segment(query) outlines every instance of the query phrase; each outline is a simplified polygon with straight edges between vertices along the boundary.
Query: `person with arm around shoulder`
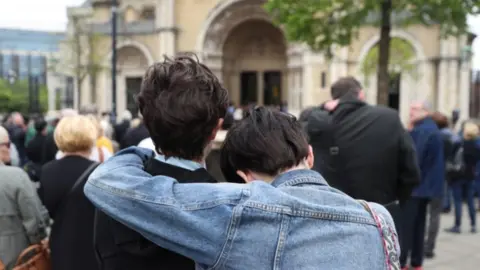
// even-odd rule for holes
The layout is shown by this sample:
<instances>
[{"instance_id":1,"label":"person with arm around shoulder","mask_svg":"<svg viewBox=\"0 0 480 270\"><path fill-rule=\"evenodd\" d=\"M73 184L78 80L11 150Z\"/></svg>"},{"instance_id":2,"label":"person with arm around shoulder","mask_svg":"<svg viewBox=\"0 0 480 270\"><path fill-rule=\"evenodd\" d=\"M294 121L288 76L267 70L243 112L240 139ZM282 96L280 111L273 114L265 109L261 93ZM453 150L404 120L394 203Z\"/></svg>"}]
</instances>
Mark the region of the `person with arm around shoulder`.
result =
<instances>
[{"instance_id":1,"label":"person with arm around shoulder","mask_svg":"<svg viewBox=\"0 0 480 270\"><path fill-rule=\"evenodd\" d=\"M248 184L219 183L215 184L180 184L173 178L162 176L153 177L143 169L143 163L152 155L152 151L136 147L124 150L98 168L90 177L84 189L86 195L101 211L140 233L156 244L194 260L198 269L225 269L240 270L263 269L291 269L314 270L318 269L361 270L366 269L381 270L399 267L398 257L400 252L394 223L389 213L383 206L373 203L360 202L329 186L326 180L317 172L310 170L313 163L313 155L302 126L293 116L260 106L228 131L222 150L222 161ZM209 138L215 138L215 134L221 125L221 119Z\"/></svg>"}]
</instances>

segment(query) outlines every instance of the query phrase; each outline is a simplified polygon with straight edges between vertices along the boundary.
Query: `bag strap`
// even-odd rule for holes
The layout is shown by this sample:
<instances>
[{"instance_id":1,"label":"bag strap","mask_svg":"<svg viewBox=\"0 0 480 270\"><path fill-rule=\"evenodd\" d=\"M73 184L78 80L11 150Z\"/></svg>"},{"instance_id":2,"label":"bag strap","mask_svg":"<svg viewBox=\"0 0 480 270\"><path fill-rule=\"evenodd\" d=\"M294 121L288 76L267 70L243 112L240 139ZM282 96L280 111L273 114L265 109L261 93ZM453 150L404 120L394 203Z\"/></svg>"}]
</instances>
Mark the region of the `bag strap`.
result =
<instances>
[{"instance_id":1,"label":"bag strap","mask_svg":"<svg viewBox=\"0 0 480 270\"><path fill-rule=\"evenodd\" d=\"M400 270L399 253L398 255L395 242L395 234L388 225L383 218L377 215L366 201L362 200L357 200L364 208L373 218L379 231L382 238L384 251L385 253L387 269L390 270Z\"/></svg>"},{"instance_id":2,"label":"bag strap","mask_svg":"<svg viewBox=\"0 0 480 270\"><path fill-rule=\"evenodd\" d=\"M93 163L78 177L74 184L66 195L63 197L61 206L62 205L66 205L67 200L70 196L78 187L83 181L86 178L94 171L99 164L100 163L94 162L96 163Z\"/></svg>"}]
</instances>

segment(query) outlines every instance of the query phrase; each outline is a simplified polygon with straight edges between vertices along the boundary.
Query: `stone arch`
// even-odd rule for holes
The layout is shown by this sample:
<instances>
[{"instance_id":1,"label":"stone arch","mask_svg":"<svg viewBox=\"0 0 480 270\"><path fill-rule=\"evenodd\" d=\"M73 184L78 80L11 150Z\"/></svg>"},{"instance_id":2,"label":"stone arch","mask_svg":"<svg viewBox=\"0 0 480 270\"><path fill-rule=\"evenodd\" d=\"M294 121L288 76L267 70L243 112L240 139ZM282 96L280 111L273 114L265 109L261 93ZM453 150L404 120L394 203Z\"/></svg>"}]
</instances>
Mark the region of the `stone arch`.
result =
<instances>
[{"instance_id":1,"label":"stone arch","mask_svg":"<svg viewBox=\"0 0 480 270\"><path fill-rule=\"evenodd\" d=\"M208 17L201 30L197 40L196 50L201 54L202 58L208 59L208 57L217 54L221 52L223 45L232 29L243 22L250 20L262 20L271 22L271 19L262 6L267 1L263 0L225 0L220 3L212 12Z\"/></svg>"},{"instance_id":2,"label":"stone arch","mask_svg":"<svg viewBox=\"0 0 480 270\"><path fill-rule=\"evenodd\" d=\"M117 46L117 56L119 50L125 47L133 47L139 50L143 55L146 58L148 66L152 65L154 63L154 59L147 46L137 41L132 40L128 40L126 41L120 42ZM105 65L109 66L111 65L110 60L111 62L112 52L110 52L107 57L105 63L106 61Z\"/></svg>"},{"instance_id":3,"label":"stone arch","mask_svg":"<svg viewBox=\"0 0 480 270\"><path fill-rule=\"evenodd\" d=\"M403 30L392 30L389 36L402 39L408 41L412 46L415 50L417 57L416 61L420 61L426 59L426 56L423 49L421 42L417 40L414 36L407 32ZM358 63L362 62L365 57L372 48L378 43L381 35L377 34L367 41L362 47L358 59Z\"/></svg>"},{"instance_id":4,"label":"stone arch","mask_svg":"<svg viewBox=\"0 0 480 270\"><path fill-rule=\"evenodd\" d=\"M252 19L243 22L231 29L223 42L223 46L220 51L222 56L222 67L221 74L226 88L229 89L231 97L236 103L244 105L254 100L259 103L269 105L280 104L286 96L286 80L282 81L287 76L287 48L283 33L282 31L268 21ZM246 82L241 77L249 72L251 77L255 72L256 91L251 91L245 90L253 86L244 87L240 85Z\"/></svg>"},{"instance_id":5,"label":"stone arch","mask_svg":"<svg viewBox=\"0 0 480 270\"><path fill-rule=\"evenodd\" d=\"M412 46L415 56L411 61L415 63L416 67L414 71L417 76L401 76L400 85L399 109L401 118L404 123L408 120L408 107L411 101L418 99L435 101L434 93L430 93L428 89L429 74L427 68L429 67L424 63L427 58L422 45L420 41L416 39L413 35L403 30L394 29L390 34L392 38L398 38L407 42ZM361 67L364 60L372 48L374 48L378 43L381 35L377 34L367 41L361 48L357 63L357 73L365 85L367 100L371 103L376 103L377 92L376 83L376 78L375 74L371 75L367 78L361 71ZM368 84L364 83L368 81L372 82Z\"/></svg>"}]
</instances>

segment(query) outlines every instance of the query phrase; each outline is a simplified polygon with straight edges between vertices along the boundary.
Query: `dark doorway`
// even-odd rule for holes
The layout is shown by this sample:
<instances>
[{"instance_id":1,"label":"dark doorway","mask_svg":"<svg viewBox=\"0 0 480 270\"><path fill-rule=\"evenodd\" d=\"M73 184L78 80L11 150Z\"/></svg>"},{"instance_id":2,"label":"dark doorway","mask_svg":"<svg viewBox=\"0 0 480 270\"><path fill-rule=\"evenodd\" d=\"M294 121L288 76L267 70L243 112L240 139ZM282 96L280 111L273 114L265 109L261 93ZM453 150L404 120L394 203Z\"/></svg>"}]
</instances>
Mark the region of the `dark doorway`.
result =
<instances>
[{"instance_id":1,"label":"dark doorway","mask_svg":"<svg viewBox=\"0 0 480 270\"><path fill-rule=\"evenodd\" d=\"M258 87L257 78L257 72L249 71L244 71L246 72L241 72L241 90L240 88L241 94L241 104L243 105L247 105L253 103L257 103L257 85Z\"/></svg>"},{"instance_id":2,"label":"dark doorway","mask_svg":"<svg viewBox=\"0 0 480 270\"><path fill-rule=\"evenodd\" d=\"M264 105L280 105L281 103L281 82L282 78L281 73L280 71L268 71L270 72L266 72L263 74L264 84L264 91L263 95L264 101Z\"/></svg>"},{"instance_id":3,"label":"dark doorway","mask_svg":"<svg viewBox=\"0 0 480 270\"><path fill-rule=\"evenodd\" d=\"M127 79L126 77L126 82L127 110L128 110L133 114L131 115L137 116L138 114L138 108L136 102L136 95L139 93L142 81L142 77L128 77Z\"/></svg>"},{"instance_id":4,"label":"dark doorway","mask_svg":"<svg viewBox=\"0 0 480 270\"><path fill-rule=\"evenodd\" d=\"M401 78L401 74L399 73L393 73L395 74L390 74L389 91L388 102L389 100L389 107L398 111L399 111L400 103L400 90L401 84L400 86Z\"/></svg>"}]
</instances>

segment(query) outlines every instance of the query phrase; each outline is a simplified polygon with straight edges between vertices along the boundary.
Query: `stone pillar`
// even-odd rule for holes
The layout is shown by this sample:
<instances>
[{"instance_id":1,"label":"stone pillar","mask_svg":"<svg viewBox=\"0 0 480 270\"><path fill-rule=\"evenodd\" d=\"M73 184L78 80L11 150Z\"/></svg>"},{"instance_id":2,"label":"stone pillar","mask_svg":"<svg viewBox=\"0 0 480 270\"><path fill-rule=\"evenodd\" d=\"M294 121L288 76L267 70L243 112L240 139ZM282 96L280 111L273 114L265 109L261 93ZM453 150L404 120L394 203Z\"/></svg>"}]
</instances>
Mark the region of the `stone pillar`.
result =
<instances>
[{"instance_id":1,"label":"stone pillar","mask_svg":"<svg viewBox=\"0 0 480 270\"><path fill-rule=\"evenodd\" d=\"M471 86L470 77L470 70L471 68L470 63L466 62L463 66L460 66L460 74L459 97L459 102L458 106L460 109L460 124L463 120L467 120L469 118L470 108L470 84Z\"/></svg>"},{"instance_id":2,"label":"stone pillar","mask_svg":"<svg viewBox=\"0 0 480 270\"><path fill-rule=\"evenodd\" d=\"M262 105L264 105L264 86L263 75L263 71L258 71L256 75L257 77L257 104Z\"/></svg>"},{"instance_id":3,"label":"stone pillar","mask_svg":"<svg viewBox=\"0 0 480 270\"><path fill-rule=\"evenodd\" d=\"M450 113L454 109L456 105L457 94L456 94L458 86L458 69L460 68L458 65L458 61L450 60L448 63L448 87L446 104L446 112ZM449 45L448 49L448 55L450 58L454 58L458 56L459 52L458 45L456 37L450 37L448 40Z\"/></svg>"},{"instance_id":4,"label":"stone pillar","mask_svg":"<svg viewBox=\"0 0 480 270\"><path fill-rule=\"evenodd\" d=\"M438 84L437 82L438 87L437 92L438 90L437 99L437 108L440 112L449 114L445 105L447 96L448 76L448 66L446 60L441 58L448 57L448 40L444 39L441 39L440 44L440 56L439 54L440 59L438 77L437 76Z\"/></svg>"},{"instance_id":5,"label":"stone pillar","mask_svg":"<svg viewBox=\"0 0 480 270\"><path fill-rule=\"evenodd\" d=\"M174 18L175 10L175 4L174 0L160 0L160 3L156 5L156 10L157 14L156 19L156 27L164 30L159 32L160 50L160 55L174 56L176 52L175 40L176 40L174 28L175 26L175 16Z\"/></svg>"},{"instance_id":6,"label":"stone pillar","mask_svg":"<svg viewBox=\"0 0 480 270\"><path fill-rule=\"evenodd\" d=\"M96 103L99 110L99 112L101 112L109 110L106 106L107 102L106 101L106 92L108 92L108 88L106 88L107 73L107 69L101 69L103 70L99 72L97 76L97 82Z\"/></svg>"},{"instance_id":7,"label":"stone pillar","mask_svg":"<svg viewBox=\"0 0 480 270\"><path fill-rule=\"evenodd\" d=\"M119 115L126 110L126 100L127 102L126 95L126 79L125 75L121 74L117 74L117 97L116 95L117 102L117 110L116 114Z\"/></svg>"}]
</instances>

